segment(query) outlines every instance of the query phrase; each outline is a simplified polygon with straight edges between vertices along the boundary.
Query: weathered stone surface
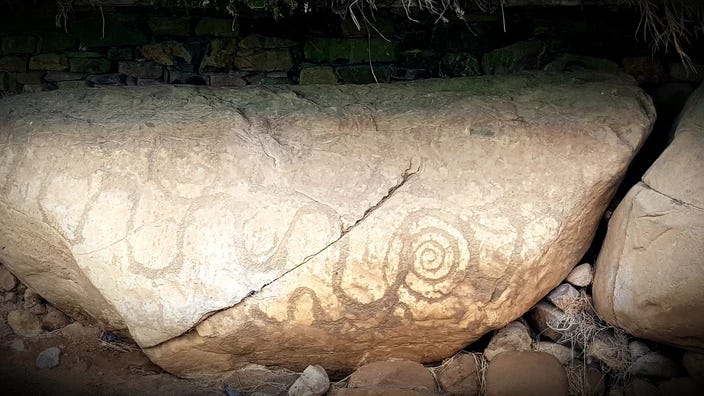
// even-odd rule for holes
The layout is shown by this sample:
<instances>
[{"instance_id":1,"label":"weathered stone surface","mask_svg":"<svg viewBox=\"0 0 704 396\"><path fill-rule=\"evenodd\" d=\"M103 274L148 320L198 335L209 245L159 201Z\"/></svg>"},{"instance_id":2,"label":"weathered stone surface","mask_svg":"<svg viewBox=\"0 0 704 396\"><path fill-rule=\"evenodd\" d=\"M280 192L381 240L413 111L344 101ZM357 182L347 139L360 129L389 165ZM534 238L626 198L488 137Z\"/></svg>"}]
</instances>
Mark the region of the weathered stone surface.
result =
<instances>
[{"instance_id":1,"label":"weathered stone surface","mask_svg":"<svg viewBox=\"0 0 704 396\"><path fill-rule=\"evenodd\" d=\"M628 343L628 348L631 360L634 361L643 356L651 352L650 348L647 345L640 341L635 340Z\"/></svg>"},{"instance_id":2,"label":"weathered stone surface","mask_svg":"<svg viewBox=\"0 0 704 396\"><path fill-rule=\"evenodd\" d=\"M287 391L299 377L299 374L289 370L278 368L269 368L259 365L253 364L227 374L221 381L229 385L234 389L244 390L255 389L264 395L285 395Z\"/></svg>"},{"instance_id":3,"label":"weathered stone surface","mask_svg":"<svg viewBox=\"0 0 704 396\"><path fill-rule=\"evenodd\" d=\"M547 301L542 300L530 311L529 320L532 326L542 335L546 336L554 341L558 342L563 338L563 334L550 327L550 325L560 320L564 317L564 313L559 309Z\"/></svg>"},{"instance_id":4,"label":"weathered stone surface","mask_svg":"<svg viewBox=\"0 0 704 396\"><path fill-rule=\"evenodd\" d=\"M190 31L190 21L188 18L155 16L150 16L148 23L149 28L154 36L187 36Z\"/></svg>"},{"instance_id":5,"label":"weathered stone surface","mask_svg":"<svg viewBox=\"0 0 704 396\"><path fill-rule=\"evenodd\" d=\"M550 302L563 311L568 312L574 306L575 302L580 296L580 292L571 285L567 283L563 283L556 288L551 291L546 298Z\"/></svg>"},{"instance_id":6,"label":"weathered stone surface","mask_svg":"<svg viewBox=\"0 0 704 396\"><path fill-rule=\"evenodd\" d=\"M301 69L299 79L299 84L304 85L324 84L333 85L338 83L338 77L334 69L330 66L314 66Z\"/></svg>"},{"instance_id":7,"label":"weathered stone surface","mask_svg":"<svg viewBox=\"0 0 704 396\"><path fill-rule=\"evenodd\" d=\"M53 368L59 365L60 361L60 357L61 351L58 347L51 347L44 350L37 356L35 364L37 368L42 369Z\"/></svg>"},{"instance_id":8,"label":"weathered stone surface","mask_svg":"<svg viewBox=\"0 0 704 396\"><path fill-rule=\"evenodd\" d=\"M692 94L678 124L674 140L643 177L643 181L632 188L611 217L608 232L597 262L593 291L594 303L600 317L635 336L685 347L704 348L704 315L693 315L704 311L704 267L700 264L704 253L704 178L701 173L704 161L704 85Z\"/></svg>"},{"instance_id":9,"label":"weathered stone surface","mask_svg":"<svg viewBox=\"0 0 704 396\"><path fill-rule=\"evenodd\" d=\"M529 331L524 324L518 321L515 321L510 323L505 327L499 330L492 338L488 346L484 351L484 355L489 362L496 356L507 351L527 351L531 350L532 340Z\"/></svg>"},{"instance_id":10,"label":"weathered stone surface","mask_svg":"<svg viewBox=\"0 0 704 396\"><path fill-rule=\"evenodd\" d=\"M395 60L397 55L396 43L387 41L381 38L373 38L369 40L366 38L352 38L344 39L322 38L314 38L305 43L304 50L304 56L307 61L317 63L353 63L380 62L391 62Z\"/></svg>"},{"instance_id":11,"label":"weathered stone surface","mask_svg":"<svg viewBox=\"0 0 704 396\"><path fill-rule=\"evenodd\" d=\"M616 73L622 71L618 64L610 60L606 59L570 54L563 54L548 64L544 68L545 71L554 72L568 71L587 70Z\"/></svg>"},{"instance_id":12,"label":"weathered stone surface","mask_svg":"<svg viewBox=\"0 0 704 396\"><path fill-rule=\"evenodd\" d=\"M25 57L17 56L5 56L0 58L0 72L25 72L27 69L27 60Z\"/></svg>"},{"instance_id":13,"label":"weathered stone surface","mask_svg":"<svg viewBox=\"0 0 704 396\"><path fill-rule=\"evenodd\" d=\"M33 314L27 311L21 310L13 310L8 313L7 322L15 334L22 336L34 336L42 333L42 328L41 321Z\"/></svg>"},{"instance_id":14,"label":"weathered stone surface","mask_svg":"<svg viewBox=\"0 0 704 396\"><path fill-rule=\"evenodd\" d=\"M57 53L53 53L49 54L42 54L31 57L29 61L29 70L41 70L60 71L64 71L69 69L69 61L67 56L63 54Z\"/></svg>"},{"instance_id":15,"label":"weathered stone surface","mask_svg":"<svg viewBox=\"0 0 704 396\"><path fill-rule=\"evenodd\" d=\"M4 292L9 291L14 289L17 284L17 280L15 276L6 268L0 264L0 291Z\"/></svg>"},{"instance_id":16,"label":"weathered stone surface","mask_svg":"<svg viewBox=\"0 0 704 396\"><path fill-rule=\"evenodd\" d=\"M208 85L215 87L243 87L248 84L242 77L228 73L214 73L206 76Z\"/></svg>"},{"instance_id":17,"label":"weathered stone surface","mask_svg":"<svg viewBox=\"0 0 704 396\"><path fill-rule=\"evenodd\" d=\"M4 54L33 54L36 50L38 41L36 37L29 35L23 35L21 36L6 36L2 38L0 45L0 51Z\"/></svg>"},{"instance_id":18,"label":"weathered stone surface","mask_svg":"<svg viewBox=\"0 0 704 396\"><path fill-rule=\"evenodd\" d=\"M593 279L593 268L591 264L587 263L583 263L575 267L570 273L566 279L566 281L575 286L580 287L586 287L590 285Z\"/></svg>"},{"instance_id":19,"label":"weathered stone surface","mask_svg":"<svg viewBox=\"0 0 704 396\"><path fill-rule=\"evenodd\" d=\"M230 38L224 38L222 39L214 39L210 41L208 51L201 62L200 69L201 72L220 69L229 69L234 67L235 63L235 54L237 51L237 40Z\"/></svg>"},{"instance_id":20,"label":"weathered stone surface","mask_svg":"<svg viewBox=\"0 0 704 396\"><path fill-rule=\"evenodd\" d=\"M298 44L295 41L283 38L275 37L270 37L257 34L253 34L245 37L238 44L239 48L246 49L263 49L286 48L294 46Z\"/></svg>"},{"instance_id":21,"label":"weathered stone surface","mask_svg":"<svg viewBox=\"0 0 704 396\"><path fill-rule=\"evenodd\" d=\"M60 89L69 89L84 88L90 86L90 85L87 81L83 80L76 80L74 81L62 81L56 82L57 87Z\"/></svg>"},{"instance_id":22,"label":"weathered stone surface","mask_svg":"<svg viewBox=\"0 0 704 396\"><path fill-rule=\"evenodd\" d=\"M552 342L544 341L540 341L534 344L534 350L547 353L555 357L561 364L566 365L570 364L573 359L573 352L570 347Z\"/></svg>"},{"instance_id":23,"label":"weathered stone surface","mask_svg":"<svg viewBox=\"0 0 704 396\"><path fill-rule=\"evenodd\" d=\"M244 49L240 49L235 56L235 66L240 69L258 70L267 71L286 71L292 68L294 64L292 55L290 49L286 48L279 48L277 49L256 50Z\"/></svg>"},{"instance_id":24,"label":"weathered stone surface","mask_svg":"<svg viewBox=\"0 0 704 396\"><path fill-rule=\"evenodd\" d=\"M86 73L63 72L61 71L50 71L45 74L44 79L51 82L66 81L72 81L81 80L86 78Z\"/></svg>"},{"instance_id":25,"label":"weathered stone surface","mask_svg":"<svg viewBox=\"0 0 704 396\"><path fill-rule=\"evenodd\" d=\"M545 44L540 41L522 41L506 47L496 49L485 54L482 59L482 67L485 74L503 74L512 73L524 70L535 69L539 67L539 54L545 50Z\"/></svg>"},{"instance_id":26,"label":"weathered stone surface","mask_svg":"<svg viewBox=\"0 0 704 396\"><path fill-rule=\"evenodd\" d=\"M538 396L542 395L561 396L568 396L568 383L565 370L559 362L551 355L541 352L528 352L510 351L498 355L495 359L491 361L487 369L486 380L486 396L510 396L515 395Z\"/></svg>"},{"instance_id":27,"label":"weathered stone surface","mask_svg":"<svg viewBox=\"0 0 704 396\"><path fill-rule=\"evenodd\" d=\"M97 85L118 85L122 84L119 73L111 73L109 74L100 74L90 75L86 77L86 81L90 84Z\"/></svg>"},{"instance_id":28,"label":"weathered stone surface","mask_svg":"<svg viewBox=\"0 0 704 396\"><path fill-rule=\"evenodd\" d=\"M634 376L654 377L663 378L671 378L679 375L680 371L675 363L670 359L656 352L649 352L634 361L629 368L629 373Z\"/></svg>"},{"instance_id":29,"label":"weathered stone surface","mask_svg":"<svg viewBox=\"0 0 704 396\"><path fill-rule=\"evenodd\" d=\"M436 372L436 377L440 386L447 395L478 396L480 392L480 376L475 357L471 354L458 354L448 362L442 365L440 369Z\"/></svg>"},{"instance_id":30,"label":"weathered stone surface","mask_svg":"<svg viewBox=\"0 0 704 396\"><path fill-rule=\"evenodd\" d=\"M288 396L320 396L326 393L330 386L330 381L326 372L325 369L320 366L311 366L313 365L307 367L287 392Z\"/></svg>"},{"instance_id":31,"label":"weathered stone surface","mask_svg":"<svg viewBox=\"0 0 704 396\"><path fill-rule=\"evenodd\" d=\"M701 383L704 384L704 353L699 353L688 351L683 354L682 363L689 376Z\"/></svg>"},{"instance_id":32,"label":"weathered stone surface","mask_svg":"<svg viewBox=\"0 0 704 396\"><path fill-rule=\"evenodd\" d=\"M237 37L239 33L238 32L239 27L235 19L211 18L207 17L201 19L196 25L195 30L195 34L199 36L233 37Z\"/></svg>"},{"instance_id":33,"label":"weathered stone surface","mask_svg":"<svg viewBox=\"0 0 704 396\"><path fill-rule=\"evenodd\" d=\"M166 41L163 42L152 44L142 46L141 52L145 59L165 65L188 64L191 62L192 58L191 49L188 48L186 44L174 41Z\"/></svg>"},{"instance_id":34,"label":"weathered stone surface","mask_svg":"<svg viewBox=\"0 0 704 396\"><path fill-rule=\"evenodd\" d=\"M46 315L42 319L42 328L47 331L52 331L60 329L70 324L71 320L64 314L58 310L50 306Z\"/></svg>"},{"instance_id":35,"label":"weathered stone surface","mask_svg":"<svg viewBox=\"0 0 704 396\"><path fill-rule=\"evenodd\" d=\"M16 276L68 315L84 313L104 321L113 329L126 328L157 364L183 376L232 370L250 363L283 365L300 371L313 360L329 370L347 370L369 361L396 357L426 362L443 360L489 331L513 321L563 280L587 249L602 214L635 151L647 135L655 114L647 97L630 81L611 76L537 73L513 76L421 81L381 86L305 86L224 90L166 86L134 89L116 87L12 96L0 101L0 243L0 259Z\"/></svg>"},{"instance_id":36,"label":"weathered stone surface","mask_svg":"<svg viewBox=\"0 0 704 396\"><path fill-rule=\"evenodd\" d=\"M403 360L394 360L392 361L382 361L370 363L363 366L356 370L350 377L348 384L348 388L396 388L422 390L436 390L436 384L433 376L430 371L421 364L415 362Z\"/></svg>"}]
</instances>

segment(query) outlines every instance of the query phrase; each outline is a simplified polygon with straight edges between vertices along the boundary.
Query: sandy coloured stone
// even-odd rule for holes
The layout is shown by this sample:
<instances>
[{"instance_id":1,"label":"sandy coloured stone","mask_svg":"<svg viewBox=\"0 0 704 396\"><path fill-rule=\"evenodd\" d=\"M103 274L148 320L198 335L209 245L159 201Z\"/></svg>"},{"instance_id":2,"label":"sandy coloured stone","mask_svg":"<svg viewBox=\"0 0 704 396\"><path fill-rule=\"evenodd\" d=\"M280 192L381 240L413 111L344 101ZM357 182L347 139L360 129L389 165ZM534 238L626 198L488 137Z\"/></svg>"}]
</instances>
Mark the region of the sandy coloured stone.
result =
<instances>
[{"instance_id":1,"label":"sandy coloured stone","mask_svg":"<svg viewBox=\"0 0 704 396\"><path fill-rule=\"evenodd\" d=\"M655 115L649 99L629 78L580 72L430 80L375 86L311 86L243 87L235 90L168 86L79 89L7 97L0 101L0 225L0 260L63 313L95 317L111 329L126 329L156 364L181 377L228 372L253 363L284 366L300 372L313 361L331 371L349 371L365 363L394 357L432 363L451 356L486 333L517 319L563 280L587 250L602 215L633 156L649 132Z\"/></svg>"},{"instance_id":2,"label":"sandy coloured stone","mask_svg":"<svg viewBox=\"0 0 704 396\"><path fill-rule=\"evenodd\" d=\"M489 362L496 356L506 351L527 351L531 350L532 339L528 328L522 323L518 321L514 321L498 331L492 338L484 351L484 355Z\"/></svg>"},{"instance_id":3,"label":"sandy coloured stone","mask_svg":"<svg viewBox=\"0 0 704 396\"><path fill-rule=\"evenodd\" d=\"M566 281L575 286L580 287L586 287L590 285L593 279L593 269L590 263L584 263L575 267L570 273L566 279Z\"/></svg>"}]
</instances>

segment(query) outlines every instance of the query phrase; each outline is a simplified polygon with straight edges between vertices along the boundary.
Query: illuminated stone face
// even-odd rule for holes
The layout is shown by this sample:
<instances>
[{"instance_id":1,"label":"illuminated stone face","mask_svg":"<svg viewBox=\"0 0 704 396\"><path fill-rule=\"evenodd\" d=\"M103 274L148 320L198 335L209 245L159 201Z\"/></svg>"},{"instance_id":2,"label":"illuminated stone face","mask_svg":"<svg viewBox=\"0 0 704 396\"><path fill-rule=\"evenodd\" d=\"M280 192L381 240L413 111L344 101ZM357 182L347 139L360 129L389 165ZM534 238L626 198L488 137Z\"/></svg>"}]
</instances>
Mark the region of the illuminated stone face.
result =
<instances>
[{"instance_id":1,"label":"illuminated stone face","mask_svg":"<svg viewBox=\"0 0 704 396\"><path fill-rule=\"evenodd\" d=\"M649 100L627 79L584 74L528 74L519 76L429 81L378 86L244 88L236 91L164 87L82 90L7 98L0 103L0 225L0 261L51 302L73 313L86 313L114 327L126 328L154 361L175 374L194 375L230 370L250 362L303 368L313 360L332 370L344 370L381 356L435 362L521 315L563 279L588 247L602 213L626 167L650 129L654 115Z\"/></svg>"}]
</instances>

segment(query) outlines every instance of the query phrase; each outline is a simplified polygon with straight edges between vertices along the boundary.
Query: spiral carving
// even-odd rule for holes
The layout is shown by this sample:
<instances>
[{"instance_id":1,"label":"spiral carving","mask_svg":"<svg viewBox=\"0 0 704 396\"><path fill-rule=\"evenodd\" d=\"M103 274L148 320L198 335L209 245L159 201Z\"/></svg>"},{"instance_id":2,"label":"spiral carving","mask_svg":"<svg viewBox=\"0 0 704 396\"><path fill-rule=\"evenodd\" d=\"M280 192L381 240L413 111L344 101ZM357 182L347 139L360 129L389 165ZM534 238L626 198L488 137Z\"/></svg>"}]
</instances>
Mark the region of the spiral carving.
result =
<instances>
[{"instance_id":1,"label":"spiral carving","mask_svg":"<svg viewBox=\"0 0 704 396\"><path fill-rule=\"evenodd\" d=\"M387 254L387 268L394 268L406 273L403 283L411 293L429 300L439 299L449 294L458 284L464 280L470 260L469 245L462 232L449 221L434 214L422 213L413 213L406 218L394 237Z\"/></svg>"}]
</instances>

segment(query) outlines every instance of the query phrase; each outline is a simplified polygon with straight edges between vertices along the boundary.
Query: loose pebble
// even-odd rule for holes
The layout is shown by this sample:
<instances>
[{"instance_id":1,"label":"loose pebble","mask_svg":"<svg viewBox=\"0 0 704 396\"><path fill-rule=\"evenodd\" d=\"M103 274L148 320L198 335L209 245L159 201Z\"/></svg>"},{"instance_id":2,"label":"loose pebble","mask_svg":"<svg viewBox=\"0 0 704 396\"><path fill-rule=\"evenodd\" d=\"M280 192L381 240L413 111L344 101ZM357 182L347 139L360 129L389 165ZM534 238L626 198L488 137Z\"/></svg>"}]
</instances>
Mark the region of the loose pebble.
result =
<instances>
[{"instance_id":1,"label":"loose pebble","mask_svg":"<svg viewBox=\"0 0 704 396\"><path fill-rule=\"evenodd\" d=\"M518 321L514 321L498 331L492 338L487 347L484 351L484 355L488 361L490 361L499 354L508 351L527 351L531 350L532 339L529 331L524 324Z\"/></svg>"},{"instance_id":2,"label":"loose pebble","mask_svg":"<svg viewBox=\"0 0 704 396\"><path fill-rule=\"evenodd\" d=\"M288 396L321 396L327 392L330 386L330 382L327 374L324 368L318 365L309 365L303 372L301 375L288 390Z\"/></svg>"},{"instance_id":3,"label":"loose pebble","mask_svg":"<svg viewBox=\"0 0 704 396\"><path fill-rule=\"evenodd\" d=\"M587 287L592 283L593 279L593 270L592 265L588 263L584 263L577 266L572 270L566 279L566 281L575 286L580 287Z\"/></svg>"},{"instance_id":4,"label":"loose pebble","mask_svg":"<svg viewBox=\"0 0 704 396\"><path fill-rule=\"evenodd\" d=\"M38 368L43 369L52 368L58 366L60 361L60 356L61 352L58 347L50 347L41 352L38 356L35 363Z\"/></svg>"}]
</instances>

